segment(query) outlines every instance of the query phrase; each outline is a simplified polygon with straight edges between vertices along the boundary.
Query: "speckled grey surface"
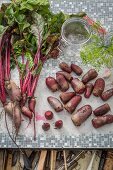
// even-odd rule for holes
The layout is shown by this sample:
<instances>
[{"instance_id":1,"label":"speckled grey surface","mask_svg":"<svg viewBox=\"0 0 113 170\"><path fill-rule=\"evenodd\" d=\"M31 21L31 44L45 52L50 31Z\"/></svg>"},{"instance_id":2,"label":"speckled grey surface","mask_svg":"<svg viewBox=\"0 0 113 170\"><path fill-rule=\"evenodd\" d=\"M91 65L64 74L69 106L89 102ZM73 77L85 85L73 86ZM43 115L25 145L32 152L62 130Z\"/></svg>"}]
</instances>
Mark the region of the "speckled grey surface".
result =
<instances>
[{"instance_id":1,"label":"speckled grey surface","mask_svg":"<svg viewBox=\"0 0 113 170\"><path fill-rule=\"evenodd\" d=\"M40 135L38 136L36 141L34 141L32 137L27 138L23 136L18 136L17 139L17 144L22 148L113 148L113 132L109 132L108 134L99 133L97 134L93 134L93 133L88 135L84 134L80 135L73 134L72 136L66 135L55 136L51 135ZM53 0L55 1L51 1L51 9L55 12L62 11L68 13L73 13L78 12L82 10L87 12L89 16L96 20L99 20L109 31L113 29L113 0L81 0L83 1L77 0L70 0L72 1L67 0L63 1L59 0ZM2 134L4 133L0 132L0 148L14 148L16 147L7 134ZM55 65L56 67L56 65L52 60L52 62L48 64L48 66ZM8 2L7 0L5 1L0 0L0 3L4 2Z\"/></svg>"}]
</instances>

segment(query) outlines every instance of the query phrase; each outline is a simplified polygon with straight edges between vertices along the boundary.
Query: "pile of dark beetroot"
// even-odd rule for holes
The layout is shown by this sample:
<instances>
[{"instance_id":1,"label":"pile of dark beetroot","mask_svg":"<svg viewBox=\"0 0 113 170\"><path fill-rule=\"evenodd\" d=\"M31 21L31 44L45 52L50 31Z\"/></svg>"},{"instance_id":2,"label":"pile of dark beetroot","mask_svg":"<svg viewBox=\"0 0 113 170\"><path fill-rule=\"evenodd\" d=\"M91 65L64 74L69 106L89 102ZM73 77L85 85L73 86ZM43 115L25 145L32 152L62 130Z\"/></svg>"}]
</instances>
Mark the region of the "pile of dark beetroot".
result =
<instances>
[{"instance_id":1,"label":"pile of dark beetroot","mask_svg":"<svg viewBox=\"0 0 113 170\"><path fill-rule=\"evenodd\" d=\"M79 104L83 99L82 95L84 92L84 97L89 99L92 93L94 96L99 98L104 102L111 98L113 95L113 88L110 89L106 91L104 91L105 87L105 80L102 78L98 78L98 74L96 70L94 69L90 69L85 75L83 72L82 68L81 68L77 65L73 64L72 63L70 67L67 63L63 62L59 64L59 66L62 71L58 71L56 74L56 78L52 77L47 77L46 80L46 84L49 90L53 92L59 91L60 90L61 92L59 96L60 100L54 97L50 96L47 99L48 102L55 111L56 112L60 112L64 110L62 109L66 109L71 115L71 119L75 126L79 126L93 113L96 117L92 119L92 124L94 128L98 128L104 125L108 124L113 123L113 115L111 114L105 114L107 113L111 110L109 104L105 103L94 110L92 110L92 106L88 105L85 105L80 108L76 110L76 109ZM45 113L45 117L47 120L51 120L53 118L53 114L50 110L46 112ZM59 120L55 122L55 128L59 128L60 129L63 125L63 120ZM46 131L50 129L50 124L48 123L43 123L42 128ZM70 84L74 91L70 92L67 92L69 89ZM76 77L72 77L71 72L74 72L77 76L77 79ZM94 79L96 79L94 83L90 82L90 81ZM82 75L83 74L81 81L78 77Z\"/></svg>"}]
</instances>

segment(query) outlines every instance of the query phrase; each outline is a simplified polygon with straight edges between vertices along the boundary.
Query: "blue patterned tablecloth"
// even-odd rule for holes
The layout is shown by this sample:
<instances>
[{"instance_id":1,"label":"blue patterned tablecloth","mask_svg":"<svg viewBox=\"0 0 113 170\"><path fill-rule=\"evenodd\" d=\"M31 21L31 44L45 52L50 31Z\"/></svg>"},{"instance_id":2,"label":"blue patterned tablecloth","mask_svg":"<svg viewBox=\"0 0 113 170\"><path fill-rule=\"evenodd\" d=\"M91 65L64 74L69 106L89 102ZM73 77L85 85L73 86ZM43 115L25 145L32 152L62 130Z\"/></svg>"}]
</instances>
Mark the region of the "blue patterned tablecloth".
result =
<instances>
[{"instance_id":1,"label":"blue patterned tablecloth","mask_svg":"<svg viewBox=\"0 0 113 170\"><path fill-rule=\"evenodd\" d=\"M31 136L31 138L27 138L23 136L18 136L17 139L17 144L22 148L113 148L113 133L109 132L108 134L92 134L88 135L84 134L76 136L76 135L71 136L67 135L53 136L55 135L48 136L40 135L38 136L36 141L35 142ZM58 11L62 11L68 13L73 13L81 11L86 11L93 19L98 20L110 31L113 29L113 0L62 0L53 0L49 3L51 3L51 8L56 14ZM8 135L9 134L4 134L0 131L0 148L14 148L16 147ZM0 5L4 2L10 2L7 0L0 0Z\"/></svg>"}]
</instances>

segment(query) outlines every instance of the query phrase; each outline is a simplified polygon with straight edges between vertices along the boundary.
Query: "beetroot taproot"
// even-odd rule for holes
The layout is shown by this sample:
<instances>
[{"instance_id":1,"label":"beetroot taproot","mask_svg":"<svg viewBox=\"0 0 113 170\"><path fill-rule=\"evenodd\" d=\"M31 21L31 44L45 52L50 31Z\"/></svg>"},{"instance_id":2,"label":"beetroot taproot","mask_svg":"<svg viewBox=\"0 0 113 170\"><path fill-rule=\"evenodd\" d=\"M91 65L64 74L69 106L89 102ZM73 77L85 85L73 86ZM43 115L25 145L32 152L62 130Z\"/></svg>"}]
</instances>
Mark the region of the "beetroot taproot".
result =
<instances>
[{"instance_id":1,"label":"beetroot taproot","mask_svg":"<svg viewBox=\"0 0 113 170\"><path fill-rule=\"evenodd\" d=\"M93 91L93 95L97 97L101 96L103 92L105 87L105 83L104 79L100 78L98 78L95 82Z\"/></svg>"},{"instance_id":2,"label":"beetroot taproot","mask_svg":"<svg viewBox=\"0 0 113 170\"><path fill-rule=\"evenodd\" d=\"M32 119L33 115L31 111L30 111L28 107L24 106L23 105L22 109L21 109L23 114L30 119Z\"/></svg>"},{"instance_id":3,"label":"beetroot taproot","mask_svg":"<svg viewBox=\"0 0 113 170\"><path fill-rule=\"evenodd\" d=\"M53 92L56 92L59 88L57 81L52 77L47 77L46 80L46 84L49 89Z\"/></svg>"},{"instance_id":4,"label":"beetroot taproot","mask_svg":"<svg viewBox=\"0 0 113 170\"><path fill-rule=\"evenodd\" d=\"M59 112L63 110L63 106L61 102L56 98L51 96L50 95L47 99L52 108L57 112Z\"/></svg>"},{"instance_id":5,"label":"beetroot taproot","mask_svg":"<svg viewBox=\"0 0 113 170\"><path fill-rule=\"evenodd\" d=\"M74 92L62 92L59 97L60 97L61 101L65 104L77 94Z\"/></svg>"},{"instance_id":6,"label":"beetroot taproot","mask_svg":"<svg viewBox=\"0 0 113 170\"><path fill-rule=\"evenodd\" d=\"M83 72L83 71L79 66L75 64L71 64L71 68L73 72L75 72L79 77Z\"/></svg>"},{"instance_id":7,"label":"beetroot taproot","mask_svg":"<svg viewBox=\"0 0 113 170\"><path fill-rule=\"evenodd\" d=\"M93 111L94 115L97 116L101 116L105 114L109 111L110 111L110 107L109 104L105 103L105 104L100 106Z\"/></svg>"},{"instance_id":8,"label":"beetroot taproot","mask_svg":"<svg viewBox=\"0 0 113 170\"><path fill-rule=\"evenodd\" d=\"M72 75L64 71L59 71L56 73L61 74L62 74L68 82L71 82L73 78L74 77L70 76Z\"/></svg>"},{"instance_id":9,"label":"beetroot taproot","mask_svg":"<svg viewBox=\"0 0 113 170\"><path fill-rule=\"evenodd\" d=\"M91 80L95 79L98 75L97 71L94 69L90 69L82 78L82 82L85 84Z\"/></svg>"},{"instance_id":10,"label":"beetroot taproot","mask_svg":"<svg viewBox=\"0 0 113 170\"><path fill-rule=\"evenodd\" d=\"M82 94L85 90L85 86L82 81L81 82L78 78L74 78L71 82L71 85L75 92L79 94Z\"/></svg>"},{"instance_id":11,"label":"beetroot taproot","mask_svg":"<svg viewBox=\"0 0 113 170\"><path fill-rule=\"evenodd\" d=\"M60 87L61 91L65 92L66 91L69 89L69 84L65 78L62 74L56 73L56 80Z\"/></svg>"},{"instance_id":12,"label":"beetroot taproot","mask_svg":"<svg viewBox=\"0 0 113 170\"><path fill-rule=\"evenodd\" d=\"M88 83L87 82L85 91L84 96L85 98L89 98L91 96L93 89L93 84L92 83Z\"/></svg>"},{"instance_id":13,"label":"beetroot taproot","mask_svg":"<svg viewBox=\"0 0 113 170\"><path fill-rule=\"evenodd\" d=\"M113 88L111 89L110 89L102 93L101 98L103 101L107 101L109 99L113 96Z\"/></svg>"},{"instance_id":14,"label":"beetroot taproot","mask_svg":"<svg viewBox=\"0 0 113 170\"><path fill-rule=\"evenodd\" d=\"M59 66L62 70L67 72L70 73L71 73L71 68L67 63L63 62L59 64Z\"/></svg>"}]
</instances>

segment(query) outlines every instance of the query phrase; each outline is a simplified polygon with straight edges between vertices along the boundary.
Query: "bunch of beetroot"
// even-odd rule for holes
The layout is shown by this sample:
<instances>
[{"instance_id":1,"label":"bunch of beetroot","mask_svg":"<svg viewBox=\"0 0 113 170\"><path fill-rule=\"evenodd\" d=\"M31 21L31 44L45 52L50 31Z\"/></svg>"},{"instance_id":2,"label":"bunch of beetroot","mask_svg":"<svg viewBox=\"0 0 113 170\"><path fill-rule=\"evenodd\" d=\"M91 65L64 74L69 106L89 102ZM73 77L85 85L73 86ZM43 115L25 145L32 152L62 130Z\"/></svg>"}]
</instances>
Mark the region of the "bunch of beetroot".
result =
<instances>
[{"instance_id":1,"label":"bunch of beetroot","mask_svg":"<svg viewBox=\"0 0 113 170\"><path fill-rule=\"evenodd\" d=\"M63 92L59 95L60 99L60 100L54 97L50 96L47 99L52 108L57 112L61 112L65 108L68 112L72 114L71 118L73 122L76 126L80 126L92 113L93 112L96 117L92 120L92 124L94 128L98 128L106 124L113 123L113 115L111 114L105 115L109 110L110 112L110 107L108 103L106 103L93 111L92 112L92 108L90 105L86 105L77 110L76 109L80 102L81 102L82 98L81 94L85 93L84 94L84 97L89 99L92 93L95 97L99 97L104 101L106 101L113 96L113 88L106 91L104 91L105 87L105 82L103 78L98 78L97 79L98 74L95 69L91 69L84 75L83 75L81 80L77 77L82 75L83 74L83 70L77 65L73 64L72 63L70 67L67 63L63 62L59 64L59 66L62 71L58 71L56 74L56 78L51 77L47 77L46 80L46 84L49 89L53 92L55 92L59 90ZM68 91L70 84L74 91L72 92L67 92L67 89ZM73 71L76 75L76 77L72 77L71 72ZM94 79L97 78L95 82L94 84L90 81Z\"/></svg>"}]
</instances>

